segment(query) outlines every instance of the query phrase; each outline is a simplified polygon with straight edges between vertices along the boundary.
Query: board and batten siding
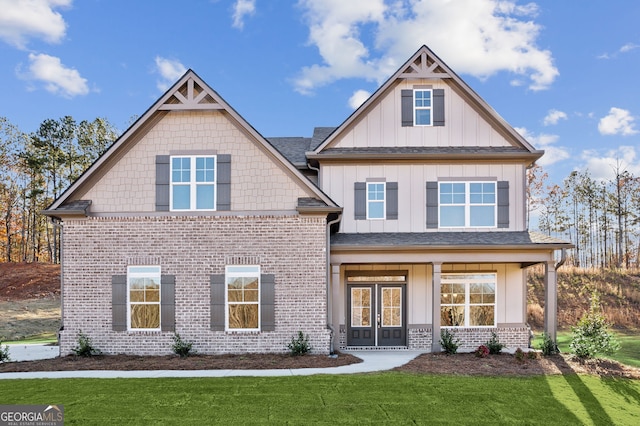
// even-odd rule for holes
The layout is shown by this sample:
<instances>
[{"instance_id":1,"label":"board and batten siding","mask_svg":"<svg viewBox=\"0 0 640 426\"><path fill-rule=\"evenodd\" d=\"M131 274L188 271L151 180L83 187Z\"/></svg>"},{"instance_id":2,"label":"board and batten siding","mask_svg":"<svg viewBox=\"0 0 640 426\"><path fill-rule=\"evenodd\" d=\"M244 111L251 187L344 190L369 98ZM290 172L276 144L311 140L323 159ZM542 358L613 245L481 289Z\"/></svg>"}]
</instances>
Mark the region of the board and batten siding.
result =
<instances>
[{"instance_id":1,"label":"board and batten siding","mask_svg":"<svg viewBox=\"0 0 640 426\"><path fill-rule=\"evenodd\" d=\"M525 231L525 167L521 164L488 164L384 164L362 165L329 164L322 167L321 184L325 192L339 205L343 206L341 232L352 233L383 232L416 232L435 231L426 229L426 182L431 181L462 178L474 179L481 177L509 182L509 227L497 229L495 231ZM354 220L354 183L383 177L388 182L398 182L398 220Z\"/></svg>"},{"instance_id":2,"label":"board and batten siding","mask_svg":"<svg viewBox=\"0 0 640 426\"><path fill-rule=\"evenodd\" d=\"M391 88L381 98L379 102L368 111L332 144L332 148L371 147L408 147L423 146L438 147L461 146L513 146L486 119L484 115L470 105L471 104L449 85L439 80L412 80L403 82ZM430 86L434 89L444 89L444 108L445 122L444 126L429 126L407 127L401 126L401 90L412 89L417 86Z\"/></svg>"},{"instance_id":3,"label":"board and batten siding","mask_svg":"<svg viewBox=\"0 0 640 426\"><path fill-rule=\"evenodd\" d=\"M185 154L220 154L231 155L231 209L238 211L294 210L299 197L312 197L284 169L274 161L221 112L213 111L182 112L172 112L163 117L159 122L131 146L129 150L110 167L97 182L84 193L78 194L77 198L92 200L91 211L98 213L125 212L152 212L156 210L155 200L156 155Z\"/></svg>"}]
</instances>

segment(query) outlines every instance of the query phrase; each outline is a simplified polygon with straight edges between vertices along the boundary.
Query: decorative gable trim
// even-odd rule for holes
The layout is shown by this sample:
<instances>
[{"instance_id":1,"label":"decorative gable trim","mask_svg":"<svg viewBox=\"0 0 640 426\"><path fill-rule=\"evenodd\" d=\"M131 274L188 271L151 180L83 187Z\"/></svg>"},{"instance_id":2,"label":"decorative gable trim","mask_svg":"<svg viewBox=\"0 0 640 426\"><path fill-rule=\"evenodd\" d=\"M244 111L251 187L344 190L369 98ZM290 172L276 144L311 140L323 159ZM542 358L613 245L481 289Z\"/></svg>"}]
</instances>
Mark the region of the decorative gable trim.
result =
<instances>
[{"instance_id":1,"label":"decorative gable trim","mask_svg":"<svg viewBox=\"0 0 640 426\"><path fill-rule=\"evenodd\" d=\"M205 88L198 84L193 77L189 77L180 87L178 87L164 103L157 108L160 110L219 110L225 108L219 102L214 99L215 94L210 92Z\"/></svg>"},{"instance_id":2,"label":"decorative gable trim","mask_svg":"<svg viewBox=\"0 0 640 426\"><path fill-rule=\"evenodd\" d=\"M449 73L439 62L438 58L430 51L423 50L418 56L414 56L414 60L410 62L400 69L402 70L398 75L399 78L412 79L425 79L436 78L434 79L449 78L453 77Z\"/></svg>"}]
</instances>

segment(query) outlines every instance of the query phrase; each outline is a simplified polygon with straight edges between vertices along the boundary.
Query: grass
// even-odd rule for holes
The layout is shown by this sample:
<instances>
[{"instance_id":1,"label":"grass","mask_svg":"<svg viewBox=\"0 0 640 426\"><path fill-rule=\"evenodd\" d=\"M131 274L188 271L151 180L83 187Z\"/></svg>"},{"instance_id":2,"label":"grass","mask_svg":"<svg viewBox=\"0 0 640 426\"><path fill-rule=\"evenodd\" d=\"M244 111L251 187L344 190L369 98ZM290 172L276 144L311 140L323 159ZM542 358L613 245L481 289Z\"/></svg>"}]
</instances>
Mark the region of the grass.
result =
<instances>
[{"instance_id":1,"label":"grass","mask_svg":"<svg viewBox=\"0 0 640 426\"><path fill-rule=\"evenodd\" d=\"M3 404L63 404L66 424L263 424L308 424L329 423L350 424L375 423L398 424L470 424L640 424L640 380L604 379L588 376L540 376L528 378L437 376L388 372L362 375L318 375L312 376L163 379L54 379L0 380L0 398Z\"/></svg>"},{"instance_id":2,"label":"grass","mask_svg":"<svg viewBox=\"0 0 640 426\"><path fill-rule=\"evenodd\" d=\"M616 337L620 343L621 347L618 353L605 357L627 365L640 368L640 330L636 331L614 331ZM561 352L566 353L570 352L569 345L571 341L571 331L560 331L557 335L557 344ZM542 342L541 333L536 333L536 337L532 343L534 348L539 348Z\"/></svg>"},{"instance_id":3,"label":"grass","mask_svg":"<svg viewBox=\"0 0 640 426\"><path fill-rule=\"evenodd\" d=\"M2 345L7 344L50 344L57 343L57 337L55 333L40 333L40 334L28 337L20 340L2 341Z\"/></svg>"}]
</instances>

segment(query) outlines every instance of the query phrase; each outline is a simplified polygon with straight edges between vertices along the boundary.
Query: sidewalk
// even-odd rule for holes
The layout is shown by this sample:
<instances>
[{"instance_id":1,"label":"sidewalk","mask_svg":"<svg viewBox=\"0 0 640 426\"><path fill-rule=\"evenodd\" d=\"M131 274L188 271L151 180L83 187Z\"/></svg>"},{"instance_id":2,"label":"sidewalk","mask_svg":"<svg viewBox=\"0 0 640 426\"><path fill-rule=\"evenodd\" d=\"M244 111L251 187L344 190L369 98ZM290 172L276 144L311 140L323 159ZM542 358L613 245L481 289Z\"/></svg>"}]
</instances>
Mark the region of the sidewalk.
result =
<instances>
[{"instance_id":1,"label":"sidewalk","mask_svg":"<svg viewBox=\"0 0 640 426\"><path fill-rule=\"evenodd\" d=\"M372 372L389 370L405 364L424 352L420 351L395 351L373 350L371 351L349 351L349 353L363 360L363 362L345 366L324 368L284 369L258 370L158 370L135 371L105 370L70 371L9 373L0 373L0 379L73 378L158 378L181 377L236 377L241 376L256 377L301 376L320 374L348 374ZM15 361L20 360L43 359L58 356L58 346L30 345L9 345L11 359Z\"/></svg>"}]
</instances>

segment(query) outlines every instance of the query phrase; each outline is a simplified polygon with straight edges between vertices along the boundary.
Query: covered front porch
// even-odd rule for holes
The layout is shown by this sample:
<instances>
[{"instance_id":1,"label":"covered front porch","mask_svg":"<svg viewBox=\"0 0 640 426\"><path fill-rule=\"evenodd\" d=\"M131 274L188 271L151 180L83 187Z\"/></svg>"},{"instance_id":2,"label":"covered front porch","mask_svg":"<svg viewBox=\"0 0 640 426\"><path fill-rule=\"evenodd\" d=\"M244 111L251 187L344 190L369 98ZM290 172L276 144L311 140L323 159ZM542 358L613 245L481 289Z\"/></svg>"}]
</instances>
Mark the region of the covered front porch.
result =
<instances>
[{"instance_id":1,"label":"covered front porch","mask_svg":"<svg viewBox=\"0 0 640 426\"><path fill-rule=\"evenodd\" d=\"M488 341L493 333L509 348L529 347L530 332L527 322L527 267L538 264L545 264L545 331L555 342L557 329L557 293L556 270L561 264L561 252L571 246L563 241L545 239L528 233L501 232L497 239L492 232L493 243L483 243L480 233L472 233L473 242L465 233L447 233L449 238L443 238L443 233L409 234L334 234L331 241L328 316L333 333L332 348L344 350L408 349L440 352L440 333L443 328L451 330L461 342L461 350L472 350Z\"/></svg>"}]
</instances>

